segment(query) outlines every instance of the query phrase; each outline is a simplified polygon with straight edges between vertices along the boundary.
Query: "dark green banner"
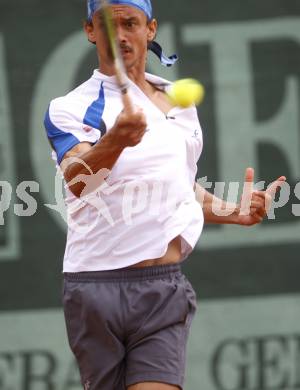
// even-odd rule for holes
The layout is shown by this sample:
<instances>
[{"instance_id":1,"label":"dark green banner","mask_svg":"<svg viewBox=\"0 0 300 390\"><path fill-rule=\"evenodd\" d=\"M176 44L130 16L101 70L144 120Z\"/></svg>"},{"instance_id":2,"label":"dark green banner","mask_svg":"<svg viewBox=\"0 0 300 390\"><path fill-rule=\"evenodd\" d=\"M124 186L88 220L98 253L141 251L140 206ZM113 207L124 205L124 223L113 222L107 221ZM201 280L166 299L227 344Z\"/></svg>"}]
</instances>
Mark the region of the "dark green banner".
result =
<instances>
[{"instance_id":1,"label":"dark green banner","mask_svg":"<svg viewBox=\"0 0 300 390\"><path fill-rule=\"evenodd\" d=\"M277 390L299 389L300 342L297 332L299 322L300 224L300 2L292 0L227 0L191 0L187 2L154 0L154 11L159 23L158 40L169 54L178 53L180 61L173 69L164 69L150 54L148 70L172 80L192 76L205 84L206 100L199 108L199 116L204 135L204 151L199 163L198 178L211 183L210 191L221 191L217 182L226 182L223 197L227 197L229 182L242 182L245 169L249 166L255 167L256 179L264 188L280 175L286 175L288 184L277 198L268 218L262 225L251 228L235 226L207 226L194 252L186 262L184 268L198 294L200 310L195 323L190 359L189 390L198 389L201 383L206 383L205 390ZM97 66L95 47L88 43L82 29L86 9L84 0L73 0L44 2L36 0L0 0L0 310L0 373L0 390L68 389L78 385L71 384L72 364L54 379L60 359L57 354L65 335L56 336L53 330L62 331L63 323L59 309L61 305L61 273L67 227L60 214L53 209L58 200L55 191L55 169L43 126L43 116L51 99L63 95L88 78ZM35 327L44 321L51 324L50 343L35 341ZM43 380L32 379L36 360L46 367ZM274 373L264 352L274 357L279 371ZM228 358L234 365L226 371ZM37 336L37 340L45 340L45 334ZM6 378L20 378L18 383ZM204 370L199 379L199 366Z\"/></svg>"}]
</instances>

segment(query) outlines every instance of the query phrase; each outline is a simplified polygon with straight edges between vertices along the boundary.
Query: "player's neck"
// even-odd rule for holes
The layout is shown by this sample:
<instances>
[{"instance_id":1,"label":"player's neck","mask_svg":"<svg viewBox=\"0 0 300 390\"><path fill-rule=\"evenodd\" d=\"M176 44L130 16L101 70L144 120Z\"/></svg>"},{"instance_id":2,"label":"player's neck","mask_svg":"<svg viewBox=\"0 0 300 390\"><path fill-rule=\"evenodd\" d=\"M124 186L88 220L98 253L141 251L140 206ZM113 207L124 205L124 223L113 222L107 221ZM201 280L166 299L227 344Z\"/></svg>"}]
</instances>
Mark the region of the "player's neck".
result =
<instances>
[{"instance_id":1,"label":"player's neck","mask_svg":"<svg viewBox=\"0 0 300 390\"><path fill-rule=\"evenodd\" d=\"M133 67L127 70L127 75L130 80L138 87L144 92L146 92L147 87L148 89L148 84L145 77L145 67L144 66L137 68L138 67Z\"/></svg>"},{"instance_id":2,"label":"player's neck","mask_svg":"<svg viewBox=\"0 0 300 390\"><path fill-rule=\"evenodd\" d=\"M130 80L135 84L144 92L146 92L149 87L149 83L147 83L145 76L145 65L139 62L138 66L133 66L128 69L127 70L127 75ZM114 67L113 63L108 64L102 63L100 63L99 71L103 74L104 74L108 76L112 76L116 73L114 71Z\"/></svg>"}]
</instances>

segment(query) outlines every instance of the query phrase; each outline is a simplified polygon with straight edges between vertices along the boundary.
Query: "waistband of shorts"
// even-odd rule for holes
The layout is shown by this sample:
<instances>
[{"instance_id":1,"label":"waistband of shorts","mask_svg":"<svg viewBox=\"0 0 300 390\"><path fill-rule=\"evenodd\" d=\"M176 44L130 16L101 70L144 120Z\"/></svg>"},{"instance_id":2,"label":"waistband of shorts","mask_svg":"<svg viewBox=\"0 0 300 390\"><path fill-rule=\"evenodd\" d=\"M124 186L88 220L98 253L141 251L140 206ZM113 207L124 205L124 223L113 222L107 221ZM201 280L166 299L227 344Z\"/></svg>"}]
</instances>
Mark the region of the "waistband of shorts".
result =
<instances>
[{"instance_id":1,"label":"waistband of shorts","mask_svg":"<svg viewBox=\"0 0 300 390\"><path fill-rule=\"evenodd\" d=\"M130 268L113 270L105 271L81 272L75 273L64 273L64 279L68 281L87 282L93 282L97 281L102 282L117 282L134 280L138 280L159 279L171 275L177 274L181 274L181 264L167 264L165 265L153 266L137 268Z\"/></svg>"}]
</instances>

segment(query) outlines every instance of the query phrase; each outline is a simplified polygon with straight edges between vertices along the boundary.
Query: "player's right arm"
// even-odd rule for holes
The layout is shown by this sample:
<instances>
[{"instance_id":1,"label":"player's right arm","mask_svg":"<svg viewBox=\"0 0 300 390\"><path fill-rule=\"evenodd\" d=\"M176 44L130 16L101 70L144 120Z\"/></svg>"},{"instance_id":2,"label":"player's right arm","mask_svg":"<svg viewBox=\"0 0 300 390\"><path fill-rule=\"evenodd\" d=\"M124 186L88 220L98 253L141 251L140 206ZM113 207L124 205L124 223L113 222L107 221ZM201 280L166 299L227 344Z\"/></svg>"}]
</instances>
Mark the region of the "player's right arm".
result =
<instances>
[{"instance_id":1,"label":"player's right arm","mask_svg":"<svg viewBox=\"0 0 300 390\"><path fill-rule=\"evenodd\" d=\"M133 147L140 143L145 133L147 124L146 119L141 109L129 114L123 110L116 120L115 124L111 130L102 137L100 141L93 146L85 142L77 145L66 153L61 164L65 179L68 184L80 175L91 175L91 171L95 174L101 169L111 170L122 152L127 147ZM69 187L75 196L79 197L86 185L81 182L77 182ZM81 162L72 162L72 157L82 160L85 164ZM89 170L85 167L89 167Z\"/></svg>"},{"instance_id":2,"label":"player's right arm","mask_svg":"<svg viewBox=\"0 0 300 390\"><path fill-rule=\"evenodd\" d=\"M97 174L102 169L111 171L123 150L127 147L133 147L140 143L146 130L146 119L142 109L138 109L133 113L129 113L122 111L117 118L113 127L95 144L86 141L78 143L67 150L61 158L59 162L63 172L66 182L70 183L69 188L76 197L80 197L84 189L86 194L94 189L85 188L87 184L83 181L78 179L87 175Z\"/></svg>"}]
</instances>

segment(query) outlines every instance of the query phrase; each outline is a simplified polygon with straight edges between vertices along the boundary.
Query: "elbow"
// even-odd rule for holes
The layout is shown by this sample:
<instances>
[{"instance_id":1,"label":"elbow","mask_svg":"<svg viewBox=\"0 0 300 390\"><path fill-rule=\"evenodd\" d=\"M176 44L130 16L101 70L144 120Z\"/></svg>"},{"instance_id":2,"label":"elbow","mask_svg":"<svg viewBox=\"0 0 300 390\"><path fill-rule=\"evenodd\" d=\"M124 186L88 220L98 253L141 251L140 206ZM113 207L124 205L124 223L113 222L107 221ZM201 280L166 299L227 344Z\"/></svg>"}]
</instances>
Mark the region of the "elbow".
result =
<instances>
[{"instance_id":1,"label":"elbow","mask_svg":"<svg viewBox=\"0 0 300 390\"><path fill-rule=\"evenodd\" d=\"M79 180L77 180L77 175L72 174L70 167L68 167L64 172L64 177L68 188L75 197L80 198L83 190L85 186L86 185Z\"/></svg>"},{"instance_id":2,"label":"elbow","mask_svg":"<svg viewBox=\"0 0 300 390\"><path fill-rule=\"evenodd\" d=\"M75 185L69 186L68 184L68 187L69 189L76 198L80 198L83 190L84 188L84 186L79 186Z\"/></svg>"}]
</instances>

